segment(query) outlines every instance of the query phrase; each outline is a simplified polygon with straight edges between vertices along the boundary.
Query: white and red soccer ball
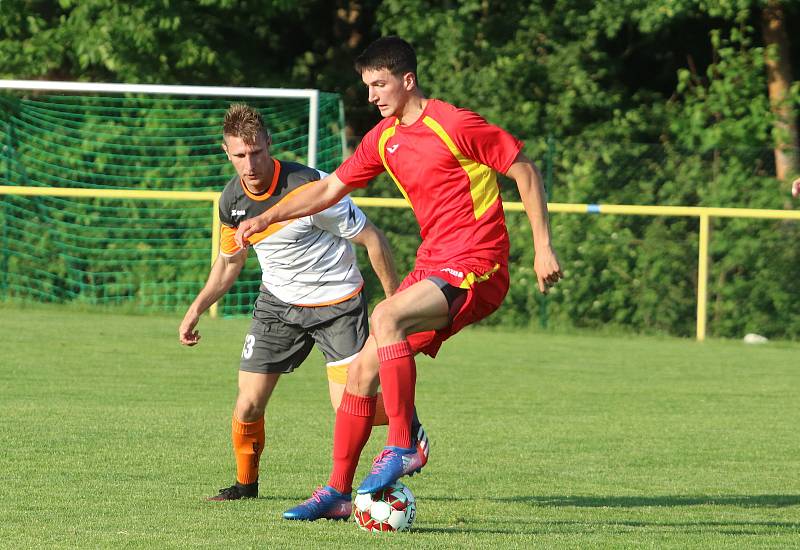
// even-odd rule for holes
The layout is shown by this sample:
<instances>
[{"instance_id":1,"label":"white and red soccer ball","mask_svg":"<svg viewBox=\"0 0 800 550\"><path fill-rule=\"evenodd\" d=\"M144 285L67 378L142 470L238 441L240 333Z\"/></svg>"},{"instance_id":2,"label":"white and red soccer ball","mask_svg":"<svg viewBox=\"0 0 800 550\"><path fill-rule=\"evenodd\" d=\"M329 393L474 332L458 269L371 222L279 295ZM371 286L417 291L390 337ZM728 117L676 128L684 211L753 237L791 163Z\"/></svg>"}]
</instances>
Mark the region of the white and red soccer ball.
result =
<instances>
[{"instance_id":1,"label":"white and red soccer ball","mask_svg":"<svg viewBox=\"0 0 800 550\"><path fill-rule=\"evenodd\" d=\"M398 480L392 485L382 490L372 494L358 494L354 501L354 515L357 525L362 529L369 532L402 531L410 529L416 516L416 500L410 489Z\"/></svg>"}]
</instances>

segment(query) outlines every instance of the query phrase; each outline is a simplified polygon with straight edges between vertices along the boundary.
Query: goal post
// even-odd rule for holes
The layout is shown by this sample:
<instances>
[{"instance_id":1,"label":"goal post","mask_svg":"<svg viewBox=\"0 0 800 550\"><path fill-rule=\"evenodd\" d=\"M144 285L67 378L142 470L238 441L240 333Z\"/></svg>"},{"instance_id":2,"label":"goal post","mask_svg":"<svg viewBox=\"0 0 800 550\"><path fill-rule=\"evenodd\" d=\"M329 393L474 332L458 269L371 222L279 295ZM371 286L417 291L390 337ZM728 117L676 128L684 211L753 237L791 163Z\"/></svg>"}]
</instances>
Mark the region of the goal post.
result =
<instances>
[{"instance_id":1,"label":"goal post","mask_svg":"<svg viewBox=\"0 0 800 550\"><path fill-rule=\"evenodd\" d=\"M209 249L215 259L219 233L218 223L209 223L209 207L215 219L218 193L235 172L221 149L223 115L232 102L246 102L260 111L273 136L272 154L281 160L300 162L330 172L342 162L345 150L342 104L338 95L309 89L186 86L13 80L0 80L0 186L10 193L0 193L0 271L0 298L122 306L151 311L173 312L184 308L204 283L208 272ZM224 300L221 313L235 315L247 313L257 292L261 274L255 262L250 262ZM16 187L38 190L38 194L21 192ZM194 194L203 194L202 198L185 200Z\"/></svg>"},{"instance_id":2,"label":"goal post","mask_svg":"<svg viewBox=\"0 0 800 550\"><path fill-rule=\"evenodd\" d=\"M306 162L308 166L316 166L319 124L319 105L320 91L315 89L297 89L200 86L102 83L14 80L0 80L0 89L60 92L133 94L220 97L259 98L269 97L280 98L304 98L308 100L308 141Z\"/></svg>"}]
</instances>

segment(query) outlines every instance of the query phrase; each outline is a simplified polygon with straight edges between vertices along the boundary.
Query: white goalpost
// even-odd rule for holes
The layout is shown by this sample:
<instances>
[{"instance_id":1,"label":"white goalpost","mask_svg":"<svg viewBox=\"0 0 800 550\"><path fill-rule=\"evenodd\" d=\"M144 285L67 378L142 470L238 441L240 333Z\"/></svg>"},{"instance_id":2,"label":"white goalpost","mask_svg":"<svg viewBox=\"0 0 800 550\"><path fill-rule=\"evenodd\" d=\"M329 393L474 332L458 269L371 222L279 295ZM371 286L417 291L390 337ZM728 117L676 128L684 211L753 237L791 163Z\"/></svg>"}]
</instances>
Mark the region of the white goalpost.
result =
<instances>
[{"instance_id":1,"label":"white goalpost","mask_svg":"<svg viewBox=\"0 0 800 550\"><path fill-rule=\"evenodd\" d=\"M319 121L319 89L297 89L205 86L175 85L157 85L135 84L44 81L18 80L0 80L0 89L28 90L74 92L162 94L181 96L204 96L276 98L305 98L309 101L308 116L308 144L307 165L317 166L317 156Z\"/></svg>"},{"instance_id":2,"label":"white goalpost","mask_svg":"<svg viewBox=\"0 0 800 550\"><path fill-rule=\"evenodd\" d=\"M329 172L341 163L345 154L342 104L338 95L310 89L0 80L0 298L60 303L76 302L102 306L121 306L139 310L169 312L181 309L202 286L208 266L209 250L215 259L218 242L216 196L233 171L221 148L223 115L232 102L246 102L261 112L273 136L272 154L284 162L296 161ZM226 297L221 315L240 315L250 310L259 278L252 272L239 280Z\"/></svg>"}]
</instances>

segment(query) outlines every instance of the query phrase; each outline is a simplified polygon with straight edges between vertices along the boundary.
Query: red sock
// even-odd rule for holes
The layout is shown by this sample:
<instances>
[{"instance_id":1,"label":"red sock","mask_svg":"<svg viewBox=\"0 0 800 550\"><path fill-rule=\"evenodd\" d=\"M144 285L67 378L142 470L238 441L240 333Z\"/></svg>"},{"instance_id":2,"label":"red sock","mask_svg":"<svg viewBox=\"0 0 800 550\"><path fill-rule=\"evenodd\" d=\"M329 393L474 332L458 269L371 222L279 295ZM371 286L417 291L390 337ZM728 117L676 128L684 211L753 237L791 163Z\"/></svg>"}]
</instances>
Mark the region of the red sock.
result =
<instances>
[{"instance_id":1,"label":"red sock","mask_svg":"<svg viewBox=\"0 0 800 550\"><path fill-rule=\"evenodd\" d=\"M407 339L397 343L377 348L380 365L380 380L384 404L389 421L389 426L387 438L387 446L395 446L405 448L411 448L411 425L414 408L416 373L416 368L413 351Z\"/></svg>"},{"instance_id":2,"label":"red sock","mask_svg":"<svg viewBox=\"0 0 800 550\"><path fill-rule=\"evenodd\" d=\"M369 438L375 413L377 397L361 396L351 394L345 390L339 407L336 414L334 433L333 460L333 469L328 482L330 486L343 493L348 494L352 491L352 483L362 449Z\"/></svg>"}]
</instances>

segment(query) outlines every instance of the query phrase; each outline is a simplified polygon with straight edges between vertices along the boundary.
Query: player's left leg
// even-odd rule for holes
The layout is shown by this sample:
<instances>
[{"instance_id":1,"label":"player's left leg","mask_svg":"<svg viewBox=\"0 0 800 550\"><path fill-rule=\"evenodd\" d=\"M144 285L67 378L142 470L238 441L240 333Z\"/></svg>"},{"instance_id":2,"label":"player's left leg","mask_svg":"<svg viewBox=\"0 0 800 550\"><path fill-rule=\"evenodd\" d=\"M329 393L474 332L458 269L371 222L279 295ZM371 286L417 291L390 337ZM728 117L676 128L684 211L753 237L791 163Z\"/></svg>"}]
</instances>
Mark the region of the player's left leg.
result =
<instances>
[{"instance_id":1,"label":"player's left leg","mask_svg":"<svg viewBox=\"0 0 800 550\"><path fill-rule=\"evenodd\" d=\"M372 401L372 387L378 375L379 364L376 360L377 353L372 342L366 347L368 320L368 312L365 297L361 294L344 302L325 307L323 311L316 307L317 316L329 318L327 322L315 326L312 330L314 340L328 361L327 366L331 402L337 412L344 396L351 363L356 363L352 367L355 371L344 409L349 409L358 398L368 398ZM427 462L428 454L428 441L414 408L411 419L411 447L418 449L413 461L413 467L404 473L418 472ZM378 392L375 396L373 425L388 425L388 419L382 393ZM350 490L350 481L332 484L341 491ZM339 436L347 428L342 425L339 430ZM345 469L355 469L355 461ZM358 407L355 408L351 413L358 413ZM354 458L357 460L361 448ZM336 481L336 475L331 481ZM370 410L374 406L370 403Z\"/></svg>"},{"instance_id":2,"label":"player's left leg","mask_svg":"<svg viewBox=\"0 0 800 550\"><path fill-rule=\"evenodd\" d=\"M419 470L427 460L427 453L421 457L419 447L412 444L414 437L412 425L415 397L416 369L413 349L406 338L406 334L444 328L450 323L450 305L447 297L436 283L424 278L377 305L372 316L372 331L377 343L377 354L380 366L379 376L389 423L386 448L375 459L370 473L358 488L358 493L372 493L391 484L400 477Z\"/></svg>"}]
</instances>

